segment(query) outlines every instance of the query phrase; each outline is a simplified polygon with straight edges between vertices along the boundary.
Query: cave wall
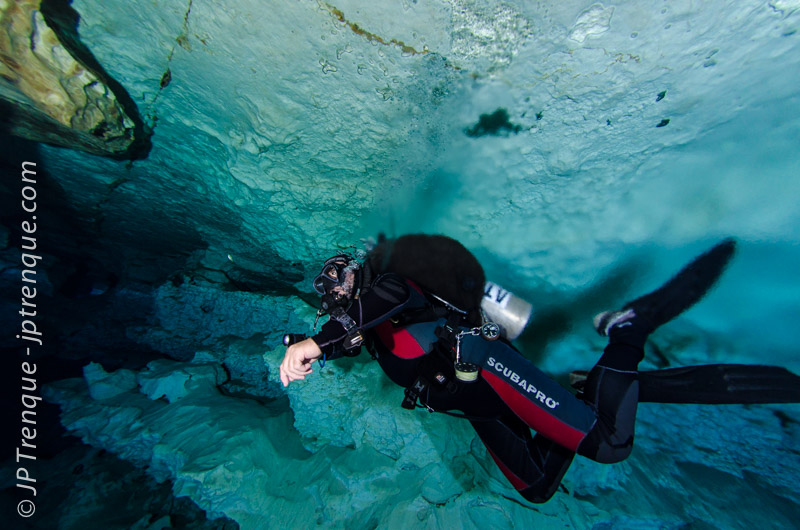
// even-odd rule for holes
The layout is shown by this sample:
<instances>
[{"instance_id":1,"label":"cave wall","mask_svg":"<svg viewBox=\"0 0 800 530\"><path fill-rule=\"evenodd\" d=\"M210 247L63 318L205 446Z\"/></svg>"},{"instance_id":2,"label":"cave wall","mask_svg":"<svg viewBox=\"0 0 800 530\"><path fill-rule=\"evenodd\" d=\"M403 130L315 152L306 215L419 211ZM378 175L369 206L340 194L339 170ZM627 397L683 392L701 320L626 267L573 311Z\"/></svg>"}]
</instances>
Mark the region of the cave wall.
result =
<instances>
[{"instance_id":1,"label":"cave wall","mask_svg":"<svg viewBox=\"0 0 800 530\"><path fill-rule=\"evenodd\" d=\"M283 390L275 379L283 331L311 331L310 282L321 258L378 233L439 232L459 239L479 257L489 276L534 303L534 325L519 345L542 369L557 375L592 365L603 345L588 325L591 314L653 287L712 242L731 235L740 241L738 254L719 286L698 306L654 336L644 366L763 361L800 371L793 330L798 316L798 222L800 9L796 2L635 2L624 6L578 1L544 3L461 0L396 3L238 0L225 6L202 0L152 3L78 0L47 3L54 17L71 9L79 16L75 35L111 81L124 89L150 145L127 155L87 150L77 142L31 143L4 121L2 204L3 349L18 356L14 335L19 284L19 164L35 159L40 175L42 292L47 298L47 393L68 433L133 463L215 518L225 516L250 529L277 524L343 526L347 516L358 525L452 527L571 526L736 526L768 520L787 529L798 514L797 406L740 407L649 405L640 411L637 448L631 459L615 467L576 461L554 502L536 508L517 497L468 427L454 420L407 414L398 407L401 395L367 358L329 365L308 381Z\"/></svg>"}]
</instances>

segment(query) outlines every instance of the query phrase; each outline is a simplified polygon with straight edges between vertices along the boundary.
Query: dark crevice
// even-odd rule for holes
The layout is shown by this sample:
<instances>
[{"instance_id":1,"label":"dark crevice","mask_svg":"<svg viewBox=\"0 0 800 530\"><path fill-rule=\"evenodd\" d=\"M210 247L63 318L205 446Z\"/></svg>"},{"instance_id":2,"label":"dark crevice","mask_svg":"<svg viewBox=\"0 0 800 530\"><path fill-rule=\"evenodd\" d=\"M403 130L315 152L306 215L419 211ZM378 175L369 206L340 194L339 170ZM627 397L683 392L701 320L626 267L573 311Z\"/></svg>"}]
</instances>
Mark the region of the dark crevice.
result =
<instances>
[{"instance_id":1,"label":"dark crevice","mask_svg":"<svg viewBox=\"0 0 800 530\"><path fill-rule=\"evenodd\" d=\"M144 528L143 523L151 524L147 528L177 528L199 530L236 530L240 525L225 516L215 519L188 497L177 497L173 495L174 482L170 480L159 482L142 469L107 450L97 449L82 443L75 436L65 435L64 440L68 442L58 454L42 457L41 465L47 468L48 480L39 482L35 516L26 521L20 518L9 527L22 529L53 528ZM17 488L10 486L0 489L0 506L7 507L15 505L18 499ZM76 491L95 491L102 484L103 502L92 503L88 497L80 498ZM3 470L13 475L14 467L7 461Z\"/></svg>"},{"instance_id":2,"label":"dark crevice","mask_svg":"<svg viewBox=\"0 0 800 530\"><path fill-rule=\"evenodd\" d=\"M800 425L800 421L793 418L783 411L777 410L772 412L779 420L783 429L786 430L792 425Z\"/></svg>"},{"instance_id":3,"label":"dark crevice","mask_svg":"<svg viewBox=\"0 0 800 530\"><path fill-rule=\"evenodd\" d=\"M171 71L168 67L167 69L162 76L160 83L160 88L162 89L166 87L170 84L172 78Z\"/></svg>"},{"instance_id":4,"label":"dark crevice","mask_svg":"<svg viewBox=\"0 0 800 530\"><path fill-rule=\"evenodd\" d=\"M154 130L158 122L158 117L155 108L157 102L162 92L172 81L172 72L170 67L176 48L174 43L167 57L167 66L161 77L159 88L152 102L153 110L151 117L150 115L151 127ZM188 30L189 18L192 8L193 0L189 0L188 6L186 11L184 17L181 33L176 37L175 42L187 51L192 49L187 38Z\"/></svg>"}]
</instances>

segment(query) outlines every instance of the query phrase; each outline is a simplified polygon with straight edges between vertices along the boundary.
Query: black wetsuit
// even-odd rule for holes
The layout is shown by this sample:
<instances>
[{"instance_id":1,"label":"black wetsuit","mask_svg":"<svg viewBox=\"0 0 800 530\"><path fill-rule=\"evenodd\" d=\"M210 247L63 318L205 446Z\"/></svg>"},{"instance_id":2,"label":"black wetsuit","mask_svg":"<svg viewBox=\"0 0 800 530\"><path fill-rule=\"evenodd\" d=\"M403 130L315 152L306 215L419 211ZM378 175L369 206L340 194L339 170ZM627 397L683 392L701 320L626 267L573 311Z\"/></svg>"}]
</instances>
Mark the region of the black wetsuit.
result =
<instances>
[{"instance_id":1,"label":"black wetsuit","mask_svg":"<svg viewBox=\"0 0 800 530\"><path fill-rule=\"evenodd\" d=\"M430 305L423 293L412 283L393 273L378 277L359 299L355 300L347 312L372 340L378 361L392 381L406 388L419 383L422 374L426 383L419 397L423 404L437 411L461 411L467 416L492 457L513 486L531 502L545 502L553 495L576 453L600 462L611 463L621 461L629 455L632 448L635 417L638 399L637 365L643 357L643 347L647 334L633 325L613 333L604 354L590 373L581 400L526 360L510 343L503 340L488 341L477 335L464 335L461 341L462 359L481 367L479 380L469 383L458 382L453 376L452 361L437 345L436 329L445 324L446 318L398 325L392 323L393 316ZM343 354L339 348L346 334L342 325L331 318L313 338L328 359L335 359ZM436 383L437 374L445 383Z\"/></svg>"}]
</instances>

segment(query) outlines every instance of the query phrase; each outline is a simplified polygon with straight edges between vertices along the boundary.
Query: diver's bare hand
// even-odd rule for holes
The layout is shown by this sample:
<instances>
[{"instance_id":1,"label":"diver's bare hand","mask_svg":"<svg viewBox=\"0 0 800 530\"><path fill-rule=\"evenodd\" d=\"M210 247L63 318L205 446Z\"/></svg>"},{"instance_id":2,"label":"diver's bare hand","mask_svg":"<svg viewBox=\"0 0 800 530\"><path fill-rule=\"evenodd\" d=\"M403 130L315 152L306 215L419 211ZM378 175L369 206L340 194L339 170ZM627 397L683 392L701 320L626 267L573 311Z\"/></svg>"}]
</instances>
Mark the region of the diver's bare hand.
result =
<instances>
[{"instance_id":1,"label":"diver's bare hand","mask_svg":"<svg viewBox=\"0 0 800 530\"><path fill-rule=\"evenodd\" d=\"M280 366L280 377L282 384L286 387L292 381L305 379L305 376L311 373L311 364L320 357L322 356L322 352L317 344L310 338L289 346L286 351L285 357Z\"/></svg>"}]
</instances>

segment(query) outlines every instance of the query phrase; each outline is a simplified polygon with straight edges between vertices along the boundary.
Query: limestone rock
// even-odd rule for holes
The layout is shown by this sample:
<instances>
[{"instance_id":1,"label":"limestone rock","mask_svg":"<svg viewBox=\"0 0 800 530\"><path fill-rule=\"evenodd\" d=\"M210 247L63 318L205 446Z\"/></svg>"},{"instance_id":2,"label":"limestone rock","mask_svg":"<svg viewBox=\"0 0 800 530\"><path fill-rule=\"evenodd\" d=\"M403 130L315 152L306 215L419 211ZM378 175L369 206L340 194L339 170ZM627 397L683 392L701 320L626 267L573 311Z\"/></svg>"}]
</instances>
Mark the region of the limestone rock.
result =
<instances>
[{"instance_id":1,"label":"limestone rock","mask_svg":"<svg viewBox=\"0 0 800 530\"><path fill-rule=\"evenodd\" d=\"M135 108L126 110L110 86L110 81L104 73L86 65L82 59L76 58L46 21L39 0L23 0L0 3L0 105L3 109L3 119L12 134L33 140L79 149L95 154L124 158L141 156L140 143L147 138ZM76 28L57 28L64 33Z\"/></svg>"},{"instance_id":2,"label":"limestone rock","mask_svg":"<svg viewBox=\"0 0 800 530\"><path fill-rule=\"evenodd\" d=\"M83 371L86 382L89 387L89 393L92 398L96 400L101 400L116 396L127 391L137 388L138 384L134 372L123 369L118 370L110 374L106 372L100 364L96 363L91 363L84 367Z\"/></svg>"},{"instance_id":3,"label":"limestone rock","mask_svg":"<svg viewBox=\"0 0 800 530\"><path fill-rule=\"evenodd\" d=\"M214 387L224 382L226 378L224 371L218 364L212 363L199 364L181 363L165 360L151 361L147 366L147 370L139 373L137 379L143 393L153 400L165 397L168 402L172 403L185 396L194 389Z\"/></svg>"}]
</instances>

